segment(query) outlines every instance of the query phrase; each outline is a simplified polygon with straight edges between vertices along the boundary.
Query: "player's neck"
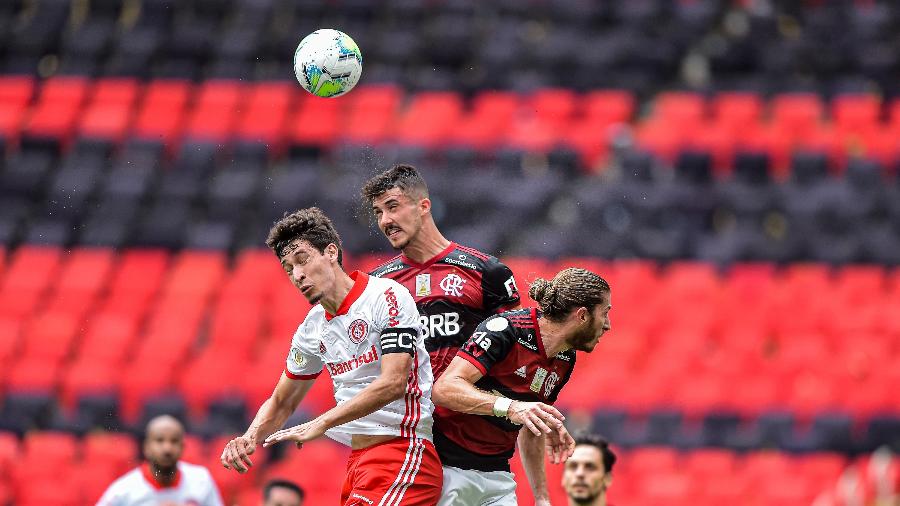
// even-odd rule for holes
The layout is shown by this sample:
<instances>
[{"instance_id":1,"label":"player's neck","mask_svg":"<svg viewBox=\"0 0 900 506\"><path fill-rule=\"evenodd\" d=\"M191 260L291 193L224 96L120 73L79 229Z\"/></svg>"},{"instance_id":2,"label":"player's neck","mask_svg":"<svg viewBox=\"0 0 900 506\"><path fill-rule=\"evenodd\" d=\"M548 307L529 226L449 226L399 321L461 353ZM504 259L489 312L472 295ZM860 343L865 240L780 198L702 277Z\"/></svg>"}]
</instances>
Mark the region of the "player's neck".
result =
<instances>
[{"instance_id":1,"label":"player's neck","mask_svg":"<svg viewBox=\"0 0 900 506\"><path fill-rule=\"evenodd\" d=\"M547 357L553 357L561 352L570 348L566 341L565 337L567 334L566 323L557 323L541 317L538 321L542 343Z\"/></svg>"},{"instance_id":2,"label":"player's neck","mask_svg":"<svg viewBox=\"0 0 900 506\"><path fill-rule=\"evenodd\" d=\"M170 486L175 482L178 476L178 470L177 465L169 469L162 469L156 466L152 461L148 463L150 472L154 480L161 486Z\"/></svg>"},{"instance_id":3,"label":"player's neck","mask_svg":"<svg viewBox=\"0 0 900 506\"><path fill-rule=\"evenodd\" d=\"M328 313L333 315L337 313L344 300L348 295L354 284L353 279L341 269L336 274L335 283L333 289L323 296L319 302Z\"/></svg>"},{"instance_id":4,"label":"player's neck","mask_svg":"<svg viewBox=\"0 0 900 506\"><path fill-rule=\"evenodd\" d=\"M445 250L450 245L450 241L443 236L432 221L426 221L413 240L411 240L407 246L402 249L402 253L411 260L419 264L427 262Z\"/></svg>"}]
</instances>

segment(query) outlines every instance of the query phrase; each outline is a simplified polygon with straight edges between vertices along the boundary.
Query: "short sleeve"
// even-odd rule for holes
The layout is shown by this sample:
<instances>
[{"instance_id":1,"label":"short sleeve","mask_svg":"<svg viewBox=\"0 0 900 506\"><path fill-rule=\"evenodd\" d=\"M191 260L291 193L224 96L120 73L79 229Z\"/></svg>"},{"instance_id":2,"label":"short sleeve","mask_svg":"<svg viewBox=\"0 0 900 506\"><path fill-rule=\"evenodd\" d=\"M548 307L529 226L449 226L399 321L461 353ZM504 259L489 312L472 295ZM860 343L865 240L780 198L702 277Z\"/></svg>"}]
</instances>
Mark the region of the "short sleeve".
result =
<instances>
[{"instance_id":1,"label":"short sleeve","mask_svg":"<svg viewBox=\"0 0 900 506\"><path fill-rule=\"evenodd\" d=\"M506 358L516 341L516 337L508 320L502 316L494 316L482 322L473 334L457 353L458 356L466 360L476 367L484 376L494 366Z\"/></svg>"},{"instance_id":2,"label":"short sleeve","mask_svg":"<svg viewBox=\"0 0 900 506\"><path fill-rule=\"evenodd\" d=\"M414 355L418 347L423 345L424 335L415 301L409 291L399 283L391 282L377 295L373 317L380 332L380 344L382 354L397 353L405 353Z\"/></svg>"},{"instance_id":3,"label":"short sleeve","mask_svg":"<svg viewBox=\"0 0 900 506\"><path fill-rule=\"evenodd\" d=\"M292 339L290 350L286 359L285 373L289 378L297 380L308 380L316 378L323 371L324 363L314 347L318 346L317 338L313 338L312 330L313 326L311 319L315 317L312 311L297 329Z\"/></svg>"},{"instance_id":4,"label":"short sleeve","mask_svg":"<svg viewBox=\"0 0 900 506\"><path fill-rule=\"evenodd\" d=\"M116 486L118 482L114 482L104 493L101 497L96 504L96 506L118 506L121 502L118 495Z\"/></svg>"},{"instance_id":5,"label":"short sleeve","mask_svg":"<svg viewBox=\"0 0 900 506\"><path fill-rule=\"evenodd\" d=\"M510 268L492 256L486 264L483 278L484 309L489 312L496 313L508 310L519 306L521 300L514 276Z\"/></svg>"}]
</instances>

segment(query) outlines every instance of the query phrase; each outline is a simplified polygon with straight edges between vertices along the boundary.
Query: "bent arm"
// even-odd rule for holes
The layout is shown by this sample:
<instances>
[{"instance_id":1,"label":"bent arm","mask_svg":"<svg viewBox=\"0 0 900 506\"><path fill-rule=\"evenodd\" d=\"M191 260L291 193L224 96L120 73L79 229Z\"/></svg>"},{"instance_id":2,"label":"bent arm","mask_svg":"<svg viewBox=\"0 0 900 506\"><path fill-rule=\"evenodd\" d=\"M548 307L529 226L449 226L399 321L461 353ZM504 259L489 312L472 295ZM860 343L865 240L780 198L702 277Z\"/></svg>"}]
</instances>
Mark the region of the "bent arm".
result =
<instances>
[{"instance_id":1,"label":"bent arm","mask_svg":"<svg viewBox=\"0 0 900 506\"><path fill-rule=\"evenodd\" d=\"M383 355L380 376L373 381L350 400L332 408L316 418L327 429L361 418L374 412L388 404L403 397L406 391L407 378L412 365L412 356L405 353L391 353Z\"/></svg>"},{"instance_id":2,"label":"bent arm","mask_svg":"<svg viewBox=\"0 0 900 506\"><path fill-rule=\"evenodd\" d=\"M313 385L315 379L305 380L295 380L288 377L283 371L281 376L271 396L261 406L244 436L255 443L263 440L281 427L295 410Z\"/></svg>"},{"instance_id":3,"label":"bent arm","mask_svg":"<svg viewBox=\"0 0 900 506\"><path fill-rule=\"evenodd\" d=\"M526 475L531 486L535 501L549 501L549 494L547 482L544 458L544 436L535 436L532 432L525 430L520 430L518 437L518 445L520 453L520 458Z\"/></svg>"},{"instance_id":4,"label":"bent arm","mask_svg":"<svg viewBox=\"0 0 900 506\"><path fill-rule=\"evenodd\" d=\"M483 377L480 370L463 358L458 356L453 358L449 366L433 386L432 399L437 405L462 413L484 415L493 415L493 406L499 396L479 389L474 384Z\"/></svg>"}]
</instances>

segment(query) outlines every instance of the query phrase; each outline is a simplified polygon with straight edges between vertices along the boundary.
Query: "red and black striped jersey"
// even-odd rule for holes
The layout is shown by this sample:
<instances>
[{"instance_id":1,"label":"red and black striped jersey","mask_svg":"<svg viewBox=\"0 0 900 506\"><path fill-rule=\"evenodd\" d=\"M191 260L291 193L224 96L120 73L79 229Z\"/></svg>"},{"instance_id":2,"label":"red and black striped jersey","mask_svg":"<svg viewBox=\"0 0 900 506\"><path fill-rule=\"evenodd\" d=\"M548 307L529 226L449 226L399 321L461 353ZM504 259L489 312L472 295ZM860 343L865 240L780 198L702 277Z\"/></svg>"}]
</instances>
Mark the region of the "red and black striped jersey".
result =
<instances>
[{"instance_id":1,"label":"red and black striped jersey","mask_svg":"<svg viewBox=\"0 0 900 506\"><path fill-rule=\"evenodd\" d=\"M480 251L451 242L446 249L422 265L401 254L371 272L373 276L390 278L405 286L412 294L416 302L425 332L425 348L429 352L435 380L444 371L461 346L472 334L478 324L489 316L519 306L520 296L511 270L496 258Z\"/></svg>"},{"instance_id":2,"label":"red and black striped jersey","mask_svg":"<svg viewBox=\"0 0 900 506\"><path fill-rule=\"evenodd\" d=\"M484 376L474 384L479 389L520 401L554 403L573 371L576 359L575 349L569 349L549 358L545 353L538 323L541 316L537 309L531 308L502 313L481 323L457 355L474 365ZM460 413L437 407L434 431L435 444L444 465L486 471L509 470L509 460L513 454L520 426L504 418Z\"/></svg>"}]
</instances>

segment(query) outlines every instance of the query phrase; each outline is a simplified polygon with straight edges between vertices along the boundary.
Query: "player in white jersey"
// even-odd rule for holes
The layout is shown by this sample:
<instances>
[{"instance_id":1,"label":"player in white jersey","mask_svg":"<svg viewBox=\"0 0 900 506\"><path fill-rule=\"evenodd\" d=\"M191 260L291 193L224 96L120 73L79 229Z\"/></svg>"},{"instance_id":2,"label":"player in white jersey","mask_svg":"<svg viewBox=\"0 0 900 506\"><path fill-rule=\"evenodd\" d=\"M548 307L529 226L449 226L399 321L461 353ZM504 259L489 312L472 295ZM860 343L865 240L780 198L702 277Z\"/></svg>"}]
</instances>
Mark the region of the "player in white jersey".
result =
<instances>
[{"instance_id":1,"label":"player in white jersey","mask_svg":"<svg viewBox=\"0 0 900 506\"><path fill-rule=\"evenodd\" d=\"M271 230L266 244L276 253L289 277L313 307L293 337L285 370L270 399L264 402L245 434L228 442L221 456L223 466L244 473L252 463L250 456L261 441L265 447L281 441L292 440L298 445L325 435L352 447L340 503L346 506L436 505L442 485L441 463L431 442L432 406L430 398L432 373L415 302L406 288L390 279L371 278L363 272L346 273L343 269L340 239L330 220L318 208L309 208L284 216ZM337 405L307 423L278 431L325 368L332 378Z\"/></svg>"},{"instance_id":2,"label":"player in white jersey","mask_svg":"<svg viewBox=\"0 0 900 506\"><path fill-rule=\"evenodd\" d=\"M111 484L98 502L96 506L156 506L162 504L177 506L219 506L223 504L215 484L208 470L201 466L179 461L183 448L184 429L180 422L171 416L165 415L152 419L147 426L143 449L147 462L124 475Z\"/></svg>"}]
</instances>

